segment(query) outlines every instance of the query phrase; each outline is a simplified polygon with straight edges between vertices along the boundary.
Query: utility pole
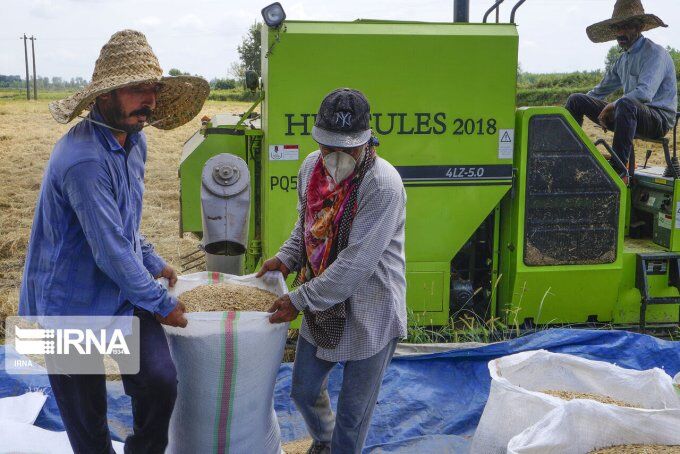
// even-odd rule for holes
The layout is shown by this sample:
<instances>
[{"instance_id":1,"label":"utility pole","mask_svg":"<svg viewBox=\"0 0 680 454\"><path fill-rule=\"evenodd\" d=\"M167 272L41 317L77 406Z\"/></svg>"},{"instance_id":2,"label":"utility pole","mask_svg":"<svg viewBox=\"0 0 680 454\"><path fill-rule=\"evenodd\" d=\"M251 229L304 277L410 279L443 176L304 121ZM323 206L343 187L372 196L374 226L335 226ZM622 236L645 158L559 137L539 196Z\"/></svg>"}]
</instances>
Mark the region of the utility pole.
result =
<instances>
[{"instance_id":1,"label":"utility pole","mask_svg":"<svg viewBox=\"0 0 680 454\"><path fill-rule=\"evenodd\" d=\"M24 40L25 59L26 79L26 90L27 100L30 100L30 96L29 75L28 59L27 52L27 39L28 39L24 33L23 38L21 37L19 38Z\"/></svg>"},{"instance_id":2,"label":"utility pole","mask_svg":"<svg viewBox=\"0 0 680 454\"><path fill-rule=\"evenodd\" d=\"M37 39L33 37L35 36L31 36L30 39L32 42L32 52L33 74L33 82L34 96L34 100L37 100L37 90L36 75L35 54L34 41Z\"/></svg>"}]
</instances>

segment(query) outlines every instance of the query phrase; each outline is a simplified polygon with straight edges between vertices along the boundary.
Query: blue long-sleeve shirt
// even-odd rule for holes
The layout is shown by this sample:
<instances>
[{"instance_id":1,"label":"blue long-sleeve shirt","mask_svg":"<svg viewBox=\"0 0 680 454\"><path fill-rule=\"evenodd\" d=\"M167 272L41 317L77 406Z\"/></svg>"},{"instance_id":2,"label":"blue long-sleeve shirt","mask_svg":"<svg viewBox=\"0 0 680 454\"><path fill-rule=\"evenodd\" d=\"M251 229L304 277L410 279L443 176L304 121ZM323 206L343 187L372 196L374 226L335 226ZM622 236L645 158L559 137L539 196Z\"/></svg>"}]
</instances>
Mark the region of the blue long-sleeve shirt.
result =
<instances>
[{"instance_id":1,"label":"blue long-sleeve shirt","mask_svg":"<svg viewBox=\"0 0 680 454\"><path fill-rule=\"evenodd\" d=\"M623 53L615 63L606 73L603 79L588 95L602 99L619 89L623 87L624 96L638 101L650 107L658 109L664 118L664 128L668 130L674 125L678 103L676 72L673 61L668 51L661 46L644 37L640 37L629 50Z\"/></svg>"},{"instance_id":2,"label":"blue long-sleeve shirt","mask_svg":"<svg viewBox=\"0 0 680 454\"><path fill-rule=\"evenodd\" d=\"M83 119L57 142L46 167L35 212L20 292L19 315L132 315L133 305L164 316L170 313L178 302L152 276L158 276L166 264L139 232L144 186L144 169L147 153L146 138L142 132L128 135L125 147L121 147L109 129ZM96 121L105 121L94 107L89 116Z\"/></svg>"}]
</instances>

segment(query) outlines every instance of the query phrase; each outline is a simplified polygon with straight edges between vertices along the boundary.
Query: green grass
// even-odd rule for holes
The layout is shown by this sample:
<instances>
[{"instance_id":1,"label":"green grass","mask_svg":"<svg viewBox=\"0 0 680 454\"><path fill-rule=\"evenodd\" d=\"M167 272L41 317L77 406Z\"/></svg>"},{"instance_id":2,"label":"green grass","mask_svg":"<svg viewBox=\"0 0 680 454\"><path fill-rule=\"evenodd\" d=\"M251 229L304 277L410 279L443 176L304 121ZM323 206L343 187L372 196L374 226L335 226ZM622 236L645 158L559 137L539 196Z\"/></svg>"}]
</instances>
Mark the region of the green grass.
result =
<instances>
[{"instance_id":1,"label":"green grass","mask_svg":"<svg viewBox=\"0 0 680 454\"><path fill-rule=\"evenodd\" d=\"M242 89L233 89L229 90L211 90L208 99L216 101L235 101L248 102L253 101L257 98L258 94ZM38 100L56 100L65 98L73 94L75 91L61 90L42 90L38 89ZM16 89L0 88L0 100L26 100L26 89ZM31 99L33 99L33 92L31 88Z\"/></svg>"},{"instance_id":2,"label":"green grass","mask_svg":"<svg viewBox=\"0 0 680 454\"><path fill-rule=\"evenodd\" d=\"M57 100L65 98L73 94L73 91L59 90L61 91L52 91L48 90L42 91L39 88L38 93L38 100ZM14 89L0 88L0 100L26 100L26 89L20 90ZM33 92L31 88L31 99L33 99Z\"/></svg>"}]
</instances>

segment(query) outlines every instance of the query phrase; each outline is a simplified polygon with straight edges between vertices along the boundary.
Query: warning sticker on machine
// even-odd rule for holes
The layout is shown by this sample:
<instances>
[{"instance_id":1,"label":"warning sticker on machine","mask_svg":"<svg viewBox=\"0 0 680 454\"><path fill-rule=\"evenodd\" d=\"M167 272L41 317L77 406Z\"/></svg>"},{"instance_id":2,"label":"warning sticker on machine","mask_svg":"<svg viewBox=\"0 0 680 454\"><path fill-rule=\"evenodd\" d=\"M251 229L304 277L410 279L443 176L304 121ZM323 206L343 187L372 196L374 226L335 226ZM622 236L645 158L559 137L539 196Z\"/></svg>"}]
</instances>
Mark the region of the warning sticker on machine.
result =
<instances>
[{"instance_id":1,"label":"warning sticker on machine","mask_svg":"<svg viewBox=\"0 0 680 454\"><path fill-rule=\"evenodd\" d=\"M664 214L666 213L658 213L658 226L661 228L670 230L672 227L672 223L671 225L672 217L669 215Z\"/></svg>"},{"instance_id":2,"label":"warning sticker on machine","mask_svg":"<svg viewBox=\"0 0 680 454\"><path fill-rule=\"evenodd\" d=\"M675 224L675 229L680 229L680 202L676 202Z\"/></svg>"},{"instance_id":3,"label":"warning sticker on machine","mask_svg":"<svg viewBox=\"0 0 680 454\"><path fill-rule=\"evenodd\" d=\"M513 159L514 139L514 129L500 129L499 132L498 159Z\"/></svg>"},{"instance_id":4,"label":"warning sticker on machine","mask_svg":"<svg viewBox=\"0 0 680 454\"><path fill-rule=\"evenodd\" d=\"M269 145L269 159L273 161L299 160L299 145Z\"/></svg>"}]
</instances>

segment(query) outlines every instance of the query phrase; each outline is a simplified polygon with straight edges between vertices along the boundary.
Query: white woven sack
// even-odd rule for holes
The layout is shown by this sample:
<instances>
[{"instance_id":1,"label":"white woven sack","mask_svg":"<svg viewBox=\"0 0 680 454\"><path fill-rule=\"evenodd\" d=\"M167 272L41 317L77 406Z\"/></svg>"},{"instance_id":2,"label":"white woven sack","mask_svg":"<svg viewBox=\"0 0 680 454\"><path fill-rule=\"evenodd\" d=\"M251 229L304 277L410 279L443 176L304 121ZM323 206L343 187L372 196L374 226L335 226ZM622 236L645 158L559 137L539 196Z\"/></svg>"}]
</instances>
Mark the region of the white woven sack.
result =
<instances>
[{"instance_id":1,"label":"white woven sack","mask_svg":"<svg viewBox=\"0 0 680 454\"><path fill-rule=\"evenodd\" d=\"M680 408L680 402L674 389L671 377L659 368L642 371L626 369L604 362L588 360L572 355L553 353L543 350L537 350L510 355L489 362L488 366L492 380L488 400L473 438L470 453L475 454L505 453L510 439L537 422L553 409L566 403L563 399L546 394L539 391L554 390L599 394L649 409Z\"/></svg>"},{"instance_id":2,"label":"white woven sack","mask_svg":"<svg viewBox=\"0 0 680 454\"><path fill-rule=\"evenodd\" d=\"M47 398L46 394L41 391L29 392L19 396L0 398L0 454L33 453L68 454L74 454L65 431L51 431L33 425L39 414ZM122 454L124 450L123 442L112 441L114 451L118 454Z\"/></svg>"},{"instance_id":3,"label":"white woven sack","mask_svg":"<svg viewBox=\"0 0 680 454\"><path fill-rule=\"evenodd\" d=\"M577 399L555 408L537 423L511 439L507 448L508 454L586 454L592 451L613 446L637 444L646 445L680 445L680 409L652 410L620 407L588 400Z\"/></svg>"},{"instance_id":4,"label":"white woven sack","mask_svg":"<svg viewBox=\"0 0 680 454\"><path fill-rule=\"evenodd\" d=\"M186 328L165 327L172 357L177 369L178 379L178 396L170 423L168 453L203 453L213 452L277 454L281 452L280 431L273 406L274 386L285 346L288 324L271 324L265 312L206 312L187 314L188 324ZM280 272L268 273L261 279L250 276L234 276L217 273L201 272L180 277L170 294L178 295L197 286L220 282L237 283L256 287L281 295L287 293L286 285Z\"/></svg>"}]
</instances>

